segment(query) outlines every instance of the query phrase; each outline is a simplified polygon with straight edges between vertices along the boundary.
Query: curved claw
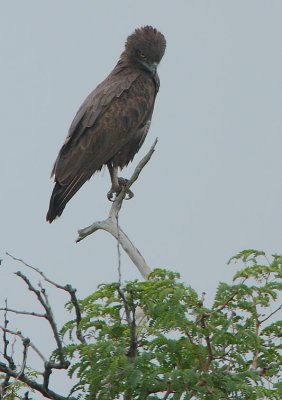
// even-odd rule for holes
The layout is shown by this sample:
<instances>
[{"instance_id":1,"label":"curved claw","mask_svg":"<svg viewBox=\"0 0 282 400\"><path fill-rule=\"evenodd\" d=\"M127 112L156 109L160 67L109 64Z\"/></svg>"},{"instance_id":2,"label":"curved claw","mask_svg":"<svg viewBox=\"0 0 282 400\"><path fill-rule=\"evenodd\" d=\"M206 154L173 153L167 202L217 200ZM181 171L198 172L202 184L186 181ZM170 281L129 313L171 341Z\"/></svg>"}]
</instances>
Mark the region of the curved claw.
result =
<instances>
[{"instance_id":1,"label":"curved claw","mask_svg":"<svg viewBox=\"0 0 282 400\"><path fill-rule=\"evenodd\" d=\"M125 194L126 196L125 195L125 200L129 200L134 197L134 193L129 189L128 189Z\"/></svg>"},{"instance_id":2,"label":"curved claw","mask_svg":"<svg viewBox=\"0 0 282 400\"><path fill-rule=\"evenodd\" d=\"M107 197L109 201L114 202L114 200L113 196L115 192L114 193L111 189L107 194Z\"/></svg>"},{"instance_id":3,"label":"curved claw","mask_svg":"<svg viewBox=\"0 0 282 400\"><path fill-rule=\"evenodd\" d=\"M118 180L118 187L112 186L109 192L107 193L107 197L109 201L114 202L117 195L119 194L123 187L125 187L128 181L127 179L119 177ZM134 193L129 189L125 191L125 200L130 200L133 196L134 198ZM113 198L114 193L116 196L114 197Z\"/></svg>"}]
</instances>

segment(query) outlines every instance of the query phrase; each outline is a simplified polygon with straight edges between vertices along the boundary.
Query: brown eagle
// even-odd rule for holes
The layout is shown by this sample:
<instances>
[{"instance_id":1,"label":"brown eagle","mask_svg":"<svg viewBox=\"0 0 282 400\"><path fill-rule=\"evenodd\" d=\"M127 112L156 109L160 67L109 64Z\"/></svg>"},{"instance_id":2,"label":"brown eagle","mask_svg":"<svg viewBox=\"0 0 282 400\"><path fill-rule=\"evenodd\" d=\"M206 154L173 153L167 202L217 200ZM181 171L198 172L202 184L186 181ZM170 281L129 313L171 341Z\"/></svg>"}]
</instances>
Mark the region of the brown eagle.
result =
<instances>
[{"instance_id":1,"label":"brown eagle","mask_svg":"<svg viewBox=\"0 0 282 400\"><path fill-rule=\"evenodd\" d=\"M116 66L106 79L87 97L79 109L70 127L68 135L59 153L54 165L52 173L55 178L55 186L51 196L49 208L46 219L51 223L55 218L61 215L67 203L87 180L97 171L101 170L103 165L107 165L110 174L112 185L107 197L111 199L113 194L120 191L123 180L117 176L118 166L121 170L132 160L142 145L148 132L152 116L156 95L159 89L160 82L157 72L157 66L164 55L166 44L165 38L161 33L151 26L146 26L135 30L127 39L124 50Z\"/></svg>"}]
</instances>

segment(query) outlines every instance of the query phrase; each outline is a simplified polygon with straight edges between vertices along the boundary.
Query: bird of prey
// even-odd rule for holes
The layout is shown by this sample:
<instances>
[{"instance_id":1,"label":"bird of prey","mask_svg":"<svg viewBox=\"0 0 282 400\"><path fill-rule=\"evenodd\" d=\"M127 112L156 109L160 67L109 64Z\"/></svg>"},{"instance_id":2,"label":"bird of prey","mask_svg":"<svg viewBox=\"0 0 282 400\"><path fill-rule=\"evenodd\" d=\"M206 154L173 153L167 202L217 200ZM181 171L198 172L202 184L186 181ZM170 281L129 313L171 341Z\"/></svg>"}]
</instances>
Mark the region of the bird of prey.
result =
<instances>
[{"instance_id":1,"label":"bird of prey","mask_svg":"<svg viewBox=\"0 0 282 400\"><path fill-rule=\"evenodd\" d=\"M55 179L55 186L52 193L46 220L51 223L55 218L61 215L67 203L87 180L97 171L101 170L104 164L108 167L112 184L107 198L112 199L113 194L119 193L124 183L123 179L118 177L118 168L122 169L132 160L142 145L149 129L156 97L160 83L156 68L164 55L166 44L165 37L156 29L150 26L146 26L137 29L126 39L125 48L113 70L104 81L97 86L95 90L90 93L79 109L71 125L66 139L55 162L52 173Z\"/></svg>"}]
</instances>

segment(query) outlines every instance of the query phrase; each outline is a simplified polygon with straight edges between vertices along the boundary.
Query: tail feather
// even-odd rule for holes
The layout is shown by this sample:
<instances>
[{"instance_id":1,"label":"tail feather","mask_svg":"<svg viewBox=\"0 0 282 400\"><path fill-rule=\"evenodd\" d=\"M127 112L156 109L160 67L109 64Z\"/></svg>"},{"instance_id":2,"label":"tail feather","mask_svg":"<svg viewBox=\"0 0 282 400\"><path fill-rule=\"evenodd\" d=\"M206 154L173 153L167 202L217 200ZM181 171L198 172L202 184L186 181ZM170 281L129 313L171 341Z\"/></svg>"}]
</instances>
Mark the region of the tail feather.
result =
<instances>
[{"instance_id":1,"label":"tail feather","mask_svg":"<svg viewBox=\"0 0 282 400\"><path fill-rule=\"evenodd\" d=\"M50 223L55 219L61 215L65 207L68 202L85 182L87 179L82 175L75 178L69 184L64 186L57 182L56 183L52 193L49 205L49 209L46 216L46 220Z\"/></svg>"}]
</instances>

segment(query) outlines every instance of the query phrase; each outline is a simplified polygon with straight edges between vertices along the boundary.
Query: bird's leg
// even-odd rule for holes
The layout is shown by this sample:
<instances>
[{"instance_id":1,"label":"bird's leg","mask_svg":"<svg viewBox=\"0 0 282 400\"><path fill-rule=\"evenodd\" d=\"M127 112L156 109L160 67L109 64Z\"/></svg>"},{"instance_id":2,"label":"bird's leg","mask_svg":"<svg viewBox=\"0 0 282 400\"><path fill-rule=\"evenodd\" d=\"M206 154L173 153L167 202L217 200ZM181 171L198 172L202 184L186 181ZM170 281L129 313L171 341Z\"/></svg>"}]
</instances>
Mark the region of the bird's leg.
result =
<instances>
[{"instance_id":1,"label":"bird's leg","mask_svg":"<svg viewBox=\"0 0 282 400\"><path fill-rule=\"evenodd\" d=\"M112 163L108 161L107 166L109 171L112 184L111 188L107 195L108 199L112 201L113 194L116 193L116 194L120 192L121 189L119 183L117 174L118 172L118 167L113 167Z\"/></svg>"},{"instance_id":2,"label":"bird's leg","mask_svg":"<svg viewBox=\"0 0 282 400\"><path fill-rule=\"evenodd\" d=\"M107 194L108 199L113 202L113 196L114 194L118 195L122 189L127 183L128 180L117 176L118 172L118 167L114 167L111 162L108 162L107 165L110 175L112 184L110 191ZM126 192L126 197L125 198L126 200L131 199L134 195L132 191L128 189Z\"/></svg>"}]
</instances>

